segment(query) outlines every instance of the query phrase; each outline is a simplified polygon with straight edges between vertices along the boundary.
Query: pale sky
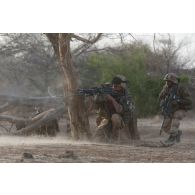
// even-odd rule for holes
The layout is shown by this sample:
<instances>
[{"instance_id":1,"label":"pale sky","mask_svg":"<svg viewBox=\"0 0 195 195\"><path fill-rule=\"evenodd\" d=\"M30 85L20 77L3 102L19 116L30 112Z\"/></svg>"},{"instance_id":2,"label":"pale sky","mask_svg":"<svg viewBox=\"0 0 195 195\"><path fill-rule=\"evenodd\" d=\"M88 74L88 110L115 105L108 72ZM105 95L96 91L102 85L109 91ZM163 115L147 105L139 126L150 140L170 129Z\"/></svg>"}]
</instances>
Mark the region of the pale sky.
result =
<instances>
[{"instance_id":1,"label":"pale sky","mask_svg":"<svg viewBox=\"0 0 195 195\"><path fill-rule=\"evenodd\" d=\"M180 43L182 40L184 45L182 48L181 51L181 56L188 57L192 60L190 61L195 61L195 54L194 56L195 52L195 33L173 33L175 34L170 34L174 36L175 41L176 45ZM151 37L148 41L151 42L153 41L153 37ZM195 67L195 62L193 63L193 67ZM166 34L165 35L166 37Z\"/></svg>"},{"instance_id":2,"label":"pale sky","mask_svg":"<svg viewBox=\"0 0 195 195\"><path fill-rule=\"evenodd\" d=\"M183 41L184 45L180 51L181 55L181 57L186 57L190 59L191 59L191 61L195 61L195 33L170 33L171 37L175 42L176 46L177 45L182 41ZM151 45L151 48L152 46L154 37L154 33L131 33L134 37L137 40L141 40ZM112 38L107 40L104 40L102 44L105 46L108 45L114 45L120 42L120 40L119 39L115 39L115 36L118 36L118 32L116 35L116 32L113 36L113 40ZM168 33L155 33L156 35L156 39L167 38L168 38ZM131 36L127 36L126 42L130 42L134 40ZM195 67L195 62L194 62L193 67Z\"/></svg>"}]
</instances>

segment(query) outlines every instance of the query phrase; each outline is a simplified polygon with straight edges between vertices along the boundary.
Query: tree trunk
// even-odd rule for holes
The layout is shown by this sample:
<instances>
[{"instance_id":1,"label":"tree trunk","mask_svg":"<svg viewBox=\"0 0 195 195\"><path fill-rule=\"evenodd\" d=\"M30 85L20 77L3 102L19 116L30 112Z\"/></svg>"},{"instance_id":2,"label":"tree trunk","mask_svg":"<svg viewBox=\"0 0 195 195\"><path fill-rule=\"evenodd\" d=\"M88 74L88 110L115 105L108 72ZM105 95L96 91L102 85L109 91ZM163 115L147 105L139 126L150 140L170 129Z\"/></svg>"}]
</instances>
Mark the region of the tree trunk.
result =
<instances>
[{"instance_id":1,"label":"tree trunk","mask_svg":"<svg viewBox=\"0 0 195 195\"><path fill-rule=\"evenodd\" d=\"M68 105L67 103L69 117L70 119L71 135L72 133L73 138L78 139L88 138L91 136L90 131L89 122L87 114L84 103L84 97L80 96L74 95L79 86L78 83L78 76L74 68L71 55L70 46L71 34L67 33L65 34L59 34L59 43L58 41L59 49L59 53L60 65L63 73L64 79L64 90L67 97L68 95Z\"/></svg>"}]
</instances>

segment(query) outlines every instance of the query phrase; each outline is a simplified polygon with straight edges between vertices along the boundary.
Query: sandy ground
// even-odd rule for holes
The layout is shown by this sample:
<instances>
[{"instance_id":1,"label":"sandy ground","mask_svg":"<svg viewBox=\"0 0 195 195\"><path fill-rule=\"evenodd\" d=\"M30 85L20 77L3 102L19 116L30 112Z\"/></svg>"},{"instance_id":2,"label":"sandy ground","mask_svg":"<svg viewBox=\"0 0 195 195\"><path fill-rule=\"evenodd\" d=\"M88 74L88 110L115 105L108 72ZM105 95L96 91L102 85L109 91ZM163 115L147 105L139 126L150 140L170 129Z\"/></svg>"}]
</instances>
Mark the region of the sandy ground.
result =
<instances>
[{"instance_id":1,"label":"sandy ground","mask_svg":"<svg viewBox=\"0 0 195 195\"><path fill-rule=\"evenodd\" d=\"M44 162L53 163L81 163L98 162L102 163L113 162L117 163L146 162L195 162L195 120L191 117L182 121L181 128L183 132L181 143L179 143L167 148L163 147L149 147L151 146L143 143L155 143L159 144L160 140L164 140L168 137L165 135L159 136L159 130L161 125L162 119L158 117L150 119L138 119L138 126L141 137L141 142L133 142L128 145L110 144L106 144L83 141L75 141L71 140L65 136L65 132L62 130L58 136L53 138L49 137L31 136L26 137L6 135L2 128L1 130L0 141L0 162L20 162L40 163ZM60 128L64 129L62 121Z\"/></svg>"}]
</instances>

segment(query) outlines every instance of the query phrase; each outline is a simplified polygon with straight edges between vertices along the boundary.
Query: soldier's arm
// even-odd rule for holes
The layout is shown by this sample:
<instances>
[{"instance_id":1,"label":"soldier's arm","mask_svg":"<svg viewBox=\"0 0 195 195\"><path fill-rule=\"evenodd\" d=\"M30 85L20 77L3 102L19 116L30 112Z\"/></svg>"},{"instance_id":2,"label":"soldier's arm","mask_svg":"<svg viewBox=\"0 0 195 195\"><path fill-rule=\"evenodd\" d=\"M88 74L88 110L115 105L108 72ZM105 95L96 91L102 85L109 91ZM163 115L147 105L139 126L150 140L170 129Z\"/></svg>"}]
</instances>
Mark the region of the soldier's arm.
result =
<instances>
[{"instance_id":1,"label":"soldier's arm","mask_svg":"<svg viewBox=\"0 0 195 195\"><path fill-rule=\"evenodd\" d=\"M94 108L94 100L93 96L89 96L88 99L88 106L87 113L90 114Z\"/></svg>"},{"instance_id":2,"label":"soldier's arm","mask_svg":"<svg viewBox=\"0 0 195 195\"><path fill-rule=\"evenodd\" d=\"M166 95L167 89L166 85L164 85L162 90L161 91L159 95L159 101L163 100L164 99Z\"/></svg>"},{"instance_id":3,"label":"soldier's arm","mask_svg":"<svg viewBox=\"0 0 195 195\"><path fill-rule=\"evenodd\" d=\"M117 113L122 113L123 109L122 105L119 104L112 96L108 95L106 96L108 101L112 102L113 105Z\"/></svg>"},{"instance_id":4,"label":"soldier's arm","mask_svg":"<svg viewBox=\"0 0 195 195\"><path fill-rule=\"evenodd\" d=\"M181 87L180 92L180 98L179 103L185 106L191 106L192 104L192 100L188 89L183 87Z\"/></svg>"}]
</instances>

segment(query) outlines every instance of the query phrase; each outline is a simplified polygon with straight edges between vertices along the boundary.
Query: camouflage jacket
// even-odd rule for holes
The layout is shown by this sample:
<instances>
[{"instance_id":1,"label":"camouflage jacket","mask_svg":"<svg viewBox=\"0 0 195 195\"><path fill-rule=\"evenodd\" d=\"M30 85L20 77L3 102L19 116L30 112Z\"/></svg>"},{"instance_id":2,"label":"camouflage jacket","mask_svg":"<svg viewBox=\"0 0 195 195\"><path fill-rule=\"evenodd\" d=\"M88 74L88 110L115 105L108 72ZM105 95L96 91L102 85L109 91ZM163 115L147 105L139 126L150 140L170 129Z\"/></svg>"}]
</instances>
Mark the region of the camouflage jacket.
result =
<instances>
[{"instance_id":1,"label":"camouflage jacket","mask_svg":"<svg viewBox=\"0 0 195 195\"><path fill-rule=\"evenodd\" d=\"M170 98L171 95L174 95L175 97L175 102L174 104L170 104L171 108L174 112L181 109L182 110L190 110L192 107L192 102L191 97L187 88L179 84L175 85L170 88L166 85L164 85L162 90L159 95L160 104L163 105L163 104L166 100Z\"/></svg>"},{"instance_id":2,"label":"camouflage jacket","mask_svg":"<svg viewBox=\"0 0 195 195\"><path fill-rule=\"evenodd\" d=\"M117 97L114 97L115 100L121 105L122 105L123 109L122 113L119 114L122 116L124 123L126 123L127 124L131 118L135 109L134 102L133 104L132 98L129 94L128 91L125 91L124 95L121 95ZM116 111L113 105L108 101L106 99L105 95L96 95L95 98L95 109L96 109L99 116L104 117L108 119L110 119L112 115L116 113Z\"/></svg>"}]
</instances>

